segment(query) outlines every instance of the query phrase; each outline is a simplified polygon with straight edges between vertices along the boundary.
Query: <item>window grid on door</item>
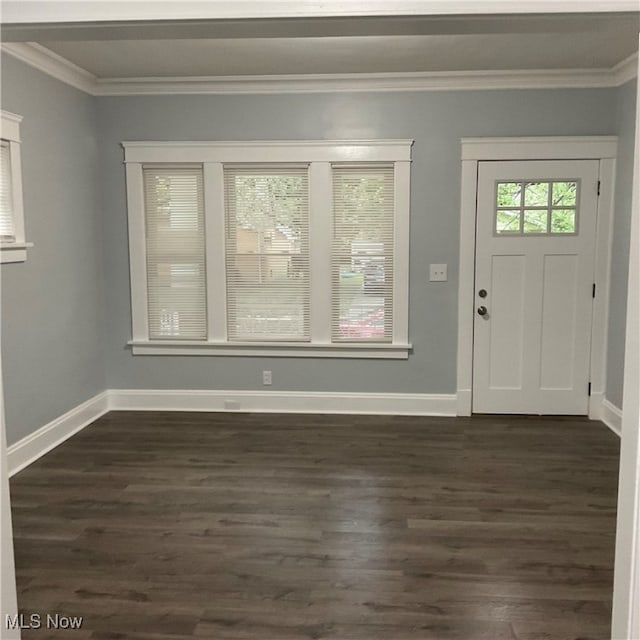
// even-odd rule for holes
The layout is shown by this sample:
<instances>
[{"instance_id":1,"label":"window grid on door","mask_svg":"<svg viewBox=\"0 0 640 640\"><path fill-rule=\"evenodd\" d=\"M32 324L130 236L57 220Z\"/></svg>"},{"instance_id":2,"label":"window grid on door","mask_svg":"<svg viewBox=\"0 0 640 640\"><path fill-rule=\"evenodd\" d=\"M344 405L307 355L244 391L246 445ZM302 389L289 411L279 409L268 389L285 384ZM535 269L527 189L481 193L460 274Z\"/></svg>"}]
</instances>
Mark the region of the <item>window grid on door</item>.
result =
<instances>
[{"instance_id":1,"label":"window grid on door","mask_svg":"<svg viewBox=\"0 0 640 640\"><path fill-rule=\"evenodd\" d=\"M514 181L496 181L495 194L495 204L494 233L499 236L568 235L576 235L578 231L578 207L580 184L578 179L562 179L564 180Z\"/></svg>"}]
</instances>

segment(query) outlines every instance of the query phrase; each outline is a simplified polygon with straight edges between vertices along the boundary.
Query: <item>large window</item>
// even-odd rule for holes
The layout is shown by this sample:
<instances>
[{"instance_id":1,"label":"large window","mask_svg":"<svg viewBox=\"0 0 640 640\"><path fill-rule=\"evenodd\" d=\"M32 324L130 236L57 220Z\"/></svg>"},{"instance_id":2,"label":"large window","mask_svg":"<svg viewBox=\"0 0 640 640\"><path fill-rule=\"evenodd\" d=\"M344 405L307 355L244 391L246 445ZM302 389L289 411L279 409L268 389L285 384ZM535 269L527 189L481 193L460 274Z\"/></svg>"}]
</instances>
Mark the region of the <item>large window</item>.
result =
<instances>
[{"instance_id":1,"label":"large window","mask_svg":"<svg viewBox=\"0 0 640 640\"><path fill-rule=\"evenodd\" d=\"M127 175L133 327L132 346L135 354L256 355L404 358L408 356L408 272L410 141L196 143L124 142Z\"/></svg>"},{"instance_id":2,"label":"large window","mask_svg":"<svg viewBox=\"0 0 640 640\"><path fill-rule=\"evenodd\" d=\"M25 243L22 192L20 145L20 126L22 117L2 110L1 115L0 144L0 254L2 263L13 262L20 262L26 260L26 248L32 245Z\"/></svg>"}]
</instances>

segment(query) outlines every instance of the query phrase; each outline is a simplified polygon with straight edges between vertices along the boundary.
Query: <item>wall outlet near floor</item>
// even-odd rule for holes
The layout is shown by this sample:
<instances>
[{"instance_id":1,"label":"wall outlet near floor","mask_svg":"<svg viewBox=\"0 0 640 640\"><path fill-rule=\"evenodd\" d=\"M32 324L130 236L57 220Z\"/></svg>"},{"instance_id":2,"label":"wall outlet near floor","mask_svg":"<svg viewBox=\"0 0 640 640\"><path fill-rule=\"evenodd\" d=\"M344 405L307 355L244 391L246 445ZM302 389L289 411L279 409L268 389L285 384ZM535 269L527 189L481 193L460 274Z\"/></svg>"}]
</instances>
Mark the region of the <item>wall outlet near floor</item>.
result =
<instances>
[{"instance_id":1,"label":"wall outlet near floor","mask_svg":"<svg viewBox=\"0 0 640 640\"><path fill-rule=\"evenodd\" d=\"M227 410L239 410L240 408L240 402L235 400L225 400L224 403L224 409Z\"/></svg>"},{"instance_id":2,"label":"wall outlet near floor","mask_svg":"<svg viewBox=\"0 0 640 640\"><path fill-rule=\"evenodd\" d=\"M447 281L447 264L430 264L430 275L429 277L430 281Z\"/></svg>"},{"instance_id":3,"label":"wall outlet near floor","mask_svg":"<svg viewBox=\"0 0 640 640\"><path fill-rule=\"evenodd\" d=\"M263 386L264 385L271 385L272 383L272 371L270 370L263 370L262 375Z\"/></svg>"}]
</instances>

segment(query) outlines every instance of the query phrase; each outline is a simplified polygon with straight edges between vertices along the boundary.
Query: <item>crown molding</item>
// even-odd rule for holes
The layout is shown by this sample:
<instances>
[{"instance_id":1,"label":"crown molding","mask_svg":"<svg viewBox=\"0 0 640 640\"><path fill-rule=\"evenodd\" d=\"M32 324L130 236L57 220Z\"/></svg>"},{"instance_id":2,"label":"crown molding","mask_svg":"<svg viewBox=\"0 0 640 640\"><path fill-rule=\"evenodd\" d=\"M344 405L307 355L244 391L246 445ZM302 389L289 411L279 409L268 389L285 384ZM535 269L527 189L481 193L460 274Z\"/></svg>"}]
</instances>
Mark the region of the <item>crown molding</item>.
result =
<instances>
[{"instance_id":1,"label":"crown molding","mask_svg":"<svg viewBox=\"0 0 640 640\"><path fill-rule=\"evenodd\" d=\"M204 94L259 94L292 93L433 91L510 89L579 88L612 87L611 71L607 70L573 70L545 71L518 71L429 72L292 75L148 78L121 78L99 79L95 87L95 95L127 95Z\"/></svg>"},{"instance_id":2,"label":"crown molding","mask_svg":"<svg viewBox=\"0 0 640 640\"><path fill-rule=\"evenodd\" d=\"M63 82L95 96L162 95L188 94L199 95L354 92L452 91L459 90L541 89L566 88L603 88L619 86L637 75L637 52L610 69L593 69L492 71L410 72L240 76L159 77L123 78L99 78L38 43L2 43L2 51Z\"/></svg>"},{"instance_id":3,"label":"crown molding","mask_svg":"<svg viewBox=\"0 0 640 640\"><path fill-rule=\"evenodd\" d=\"M619 86L635 78L638 72L638 53L637 51L614 66L611 71L615 79L615 85Z\"/></svg>"},{"instance_id":4,"label":"crown molding","mask_svg":"<svg viewBox=\"0 0 640 640\"><path fill-rule=\"evenodd\" d=\"M40 44L28 42L30 43L4 43L0 46L2 51L59 80L87 93L95 95L94 89L97 79L94 75Z\"/></svg>"}]
</instances>

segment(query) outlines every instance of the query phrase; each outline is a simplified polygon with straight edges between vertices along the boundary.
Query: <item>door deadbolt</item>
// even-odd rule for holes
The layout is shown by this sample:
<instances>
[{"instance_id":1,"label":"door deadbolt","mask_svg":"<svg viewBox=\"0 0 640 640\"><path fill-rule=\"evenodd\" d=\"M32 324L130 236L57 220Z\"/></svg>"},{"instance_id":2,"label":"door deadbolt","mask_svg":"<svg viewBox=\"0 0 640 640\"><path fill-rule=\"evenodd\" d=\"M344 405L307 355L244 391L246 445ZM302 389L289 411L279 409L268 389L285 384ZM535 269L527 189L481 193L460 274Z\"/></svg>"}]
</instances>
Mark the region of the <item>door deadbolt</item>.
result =
<instances>
[{"instance_id":1,"label":"door deadbolt","mask_svg":"<svg viewBox=\"0 0 640 640\"><path fill-rule=\"evenodd\" d=\"M487 291L484 289L480 289L478 293L479 297L483 298L487 297Z\"/></svg>"}]
</instances>

